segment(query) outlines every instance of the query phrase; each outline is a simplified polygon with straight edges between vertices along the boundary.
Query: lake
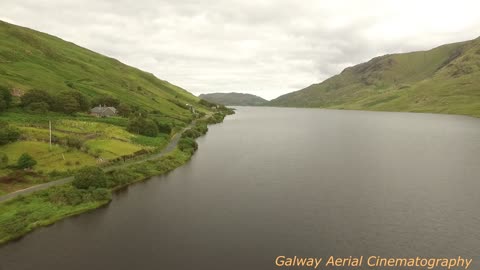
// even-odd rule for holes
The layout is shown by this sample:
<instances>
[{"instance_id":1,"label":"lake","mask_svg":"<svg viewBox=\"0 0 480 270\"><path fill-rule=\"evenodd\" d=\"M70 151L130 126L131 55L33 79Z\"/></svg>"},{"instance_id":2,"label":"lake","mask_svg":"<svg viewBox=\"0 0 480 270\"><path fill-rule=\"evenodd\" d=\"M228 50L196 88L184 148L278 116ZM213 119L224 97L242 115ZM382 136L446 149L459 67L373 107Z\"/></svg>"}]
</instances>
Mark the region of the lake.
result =
<instances>
[{"instance_id":1,"label":"lake","mask_svg":"<svg viewBox=\"0 0 480 270\"><path fill-rule=\"evenodd\" d=\"M161 269L172 270L195 269L250 270L276 269L273 262L277 256L388 256L479 257L480 250L480 119L447 115L307 109L239 107L235 115L227 117L224 123L209 127L208 135L198 139L199 149L190 162L165 176L155 177L118 193L107 207L61 221L49 227L37 230L23 238L0 248L0 270L29 269L119 269ZM480 261L474 261L472 269L480 267Z\"/></svg>"}]
</instances>

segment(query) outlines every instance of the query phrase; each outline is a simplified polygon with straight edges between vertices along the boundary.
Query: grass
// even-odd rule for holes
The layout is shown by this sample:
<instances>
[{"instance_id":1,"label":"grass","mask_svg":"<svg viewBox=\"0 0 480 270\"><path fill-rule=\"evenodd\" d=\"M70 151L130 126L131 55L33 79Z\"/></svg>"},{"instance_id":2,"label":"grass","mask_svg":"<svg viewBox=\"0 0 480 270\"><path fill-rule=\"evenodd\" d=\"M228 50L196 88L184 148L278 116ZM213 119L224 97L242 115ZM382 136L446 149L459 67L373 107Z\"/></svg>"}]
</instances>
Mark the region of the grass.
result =
<instances>
[{"instance_id":1,"label":"grass","mask_svg":"<svg viewBox=\"0 0 480 270\"><path fill-rule=\"evenodd\" d=\"M145 180L152 176L164 174L186 163L191 157L197 148L196 142L189 137L182 136L178 147L166 155L154 160L150 160L140 163L135 163L115 168L108 172L107 189L100 189L78 190L70 184L50 188L27 195L18 197L6 202L0 203L0 244L19 238L38 227L49 225L61 219L95 209L108 203L111 199L111 192L133 183ZM223 120L224 115L216 114L203 121L198 121L192 130L201 135L207 132L206 122L217 123ZM156 141L137 136L136 139L145 143L154 144L160 143L160 139L166 140L168 136L160 137ZM102 146L113 142L98 141L97 144ZM119 145L108 145L110 149Z\"/></svg>"},{"instance_id":2,"label":"grass","mask_svg":"<svg viewBox=\"0 0 480 270\"><path fill-rule=\"evenodd\" d=\"M24 196L20 196L6 202L0 203L0 244L19 238L37 228L43 226L49 225L61 219L95 209L105 205L110 202L113 191L137 182L145 180L152 176L164 174L169 172L189 161L197 147L195 142L190 137L186 138L181 138L179 145L183 142L183 147L179 147L167 154L157 159L147 161L140 163L135 163L119 167L112 170L107 173L107 188L82 190L77 189L69 183L61 186L53 187ZM197 130L201 135L207 132L204 121L197 121L197 123L191 130ZM209 118L208 122L216 123L224 119L219 115Z\"/></svg>"},{"instance_id":3,"label":"grass","mask_svg":"<svg viewBox=\"0 0 480 270\"><path fill-rule=\"evenodd\" d=\"M49 225L61 219L95 209L108 203L111 198L111 192L124 186L147 179L149 177L166 173L186 163L190 159L191 154L177 149L164 157L139 164L134 164L124 168L109 172L109 189L99 197L96 190L79 191L70 184L54 187L25 196L22 196L0 204L0 244L5 243L9 241L20 237L28 233L38 227Z\"/></svg>"},{"instance_id":4,"label":"grass","mask_svg":"<svg viewBox=\"0 0 480 270\"><path fill-rule=\"evenodd\" d=\"M91 140L86 143L86 145L89 149L89 152L97 154L104 159L113 159L121 156L128 155L132 154L143 149L140 146L127 142L111 139L100 139L96 140Z\"/></svg>"},{"instance_id":5,"label":"grass","mask_svg":"<svg viewBox=\"0 0 480 270\"><path fill-rule=\"evenodd\" d=\"M9 158L9 165L15 165L17 159L24 153L28 153L38 162L35 168L38 171L43 171L47 173L54 170L59 171L64 171L68 169L74 170L84 166L97 164L95 158L81 151L62 147L63 146L53 145L51 149L47 143L31 141L20 141L9 144L0 147L0 152L6 153ZM65 165L68 161L69 165Z\"/></svg>"},{"instance_id":6,"label":"grass","mask_svg":"<svg viewBox=\"0 0 480 270\"><path fill-rule=\"evenodd\" d=\"M61 201L55 200L56 195L66 192L71 192L73 188L70 184L62 187L54 187L45 191L41 191L29 196L21 197L0 204L0 244L19 237L29 232L38 227L51 224L61 219L87 211L93 209L97 208L109 202L109 199L101 199L97 200L92 197L88 199L86 195L83 202L76 204L69 204Z\"/></svg>"},{"instance_id":7,"label":"grass","mask_svg":"<svg viewBox=\"0 0 480 270\"><path fill-rule=\"evenodd\" d=\"M9 112L0 114L0 120L8 122L19 129L21 134L21 141L0 146L0 151L8 155L10 165L14 165L20 155L27 152L39 163L34 168L35 172L41 172L36 176L30 177L27 181L0 183L0 191L7 193L59 177L71 174L83 166L96 165L99 157L106 161L111 161L123 156L136 155L161 150L169 143L170 135L162 134L156 137L148 137L129 133L121 122L126 118L112 118L111 123L105 121L97 122L99 118L83 115L78 117L52 113L48 113L44 116L14 110ZM49 119L52 123L52 137L53 145L50 150L48 123ZM13 173L16 170L13 168L0 170L0 177ZM45 179L45 176L55 172L55 176ZM172 120L157 117L167 123ZM76 144L68 143L72 139L76 140Z\"/></svg>"},{"instance_id":8,"label":"grass","mask_svg":"<svg viewBox=\"0 0 480 270\"><path fill-rule=\"evenodd\" d=\"M396 111L427 112L439 113L458 114L480 117L480 38L475 40L445 45L426 51L387 55L375 58L367 62L346 69L340 74L332 77L319 84L315 84L299 91L287 94L271 101L266 105L279 106L304 107L316 107L363 110Z\"/></svg>"},{"instance_id":9,"label":"grass","mask_svg":"<svg viewBox=\"0 0 480 270\"><path fill-rule=\"evenodd\" d=\"M131 141L137 144L144 146L150 147L154 147L159 149L163 149L168 143L170 138L167 134L160 134L159 136L155 137L150 137L139 135L134 136Z\"/></svg>"},{"instance_id":10,"label":"grass","mask_svg":"<svg viewBox=\"0 0 480 270\"><path fill-rule=\"evenodd\" d=\"M92 98L103 95L110 95L127 104L150 111L155 110L164 115L186 122L192 120L192 114L187 108L183 108L177 104L194 104L201 111L209 111L206 107L199 104L199 99L185 90L166 81L158 79L154 75L126 65L112 58L105 56L50 35L0 21L0 75L0 84L25 91L35 88L44 90L53 93L75 89Z\"/></svg>"}]
</instances>

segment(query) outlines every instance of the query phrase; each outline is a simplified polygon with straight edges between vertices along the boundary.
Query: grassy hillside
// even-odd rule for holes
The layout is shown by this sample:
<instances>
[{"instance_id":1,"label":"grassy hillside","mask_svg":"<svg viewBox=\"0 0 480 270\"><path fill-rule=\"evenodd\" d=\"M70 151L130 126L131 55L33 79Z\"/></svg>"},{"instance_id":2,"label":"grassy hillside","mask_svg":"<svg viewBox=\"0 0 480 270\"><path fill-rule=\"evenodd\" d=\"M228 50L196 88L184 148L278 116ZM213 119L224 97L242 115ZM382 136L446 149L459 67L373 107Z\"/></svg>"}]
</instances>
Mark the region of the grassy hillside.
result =
<instances>
[{"instance_id":1,"label":"grassy hillside","mask_svg":"<svg viewBox=\"0 0 480 270\"><path fill-rule=\"evenodd\" d=\"M480 117L480 37L475 40L445 45L426 51L387 55L374 58L368 62L347 68L339 74L328 79L321 83L312 85L304 89L281 96L267 104L273 106L308 107L318 107L344 109L426 112L460 114L470 115Z\"/></svg>"},{"instance_id":2,"label":"grassy hillside","mask_svg":"<svg viewBox=\"0 0 480 270\"><path fill-rule=\"evenodd\" d=\"M0 21L0 195L41 183L72 175L81 168L87 166L99 166L104 167L142 157L162 150L168 143L173 135L184 129L194 119L201 119L211 116L214 122L223 119L224 112L231 113L228 109L198 98L182 89L145 72L121 63L116 60L91 51L53 36ZM87 112L99 102L116 100L118 111L115 116L106 118L90 116ZM20 162L26 155L35 161L33 165ZM53 130L50 138L50 125Z\"/></svg>"},{"instance_id":3,"label":"grassy hillside","mask_svg":"<svg viewBox=\"0 0 480 270\"><path fill-rule=\"evenodd\" d=\"M208 101L229 106L257 106L262 105L268 101L256 95L249 94L237 93L231 92L233 93L217 93L201 94L199 97Z\"/></svg>"},{"instance_id":4,"label":"grassy hillside","mask_svg":"<svg viewBox=\"0 0 480 270\"><path fill-rule=\"evenodd\" d=\"M67 90L77 90L92 98L104 95L110 95L118 99L122 102L148 110L156 110L165 115L186 120L191 117L190 110L177 105L186 103L195 104L200 100L183 89L157 78L151 74L126 65L116 60L94 52L53 36L0 21L0 84L24 92L34 89L42 89L53 94Z\"/></svg>"}]
</instances>

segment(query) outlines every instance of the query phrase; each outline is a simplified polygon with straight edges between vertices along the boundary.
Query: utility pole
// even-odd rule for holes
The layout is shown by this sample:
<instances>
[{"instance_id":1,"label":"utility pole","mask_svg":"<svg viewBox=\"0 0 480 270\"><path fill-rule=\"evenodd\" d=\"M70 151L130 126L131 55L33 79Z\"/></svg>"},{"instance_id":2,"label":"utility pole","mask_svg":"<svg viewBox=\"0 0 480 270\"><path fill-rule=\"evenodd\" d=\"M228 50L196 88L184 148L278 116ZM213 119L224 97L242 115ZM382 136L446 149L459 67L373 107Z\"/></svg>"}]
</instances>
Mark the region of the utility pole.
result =
<instances>
[{"instance_id":1,"label":"utility pole","mask_svg":"<svg viewBox=\"0 0 480 270\"><path fill-rule=\"evenodd\" d=\"M52 142L52 127L50 119L49 121L49 147L51 150Z\"/></svg>"}]
</instances>

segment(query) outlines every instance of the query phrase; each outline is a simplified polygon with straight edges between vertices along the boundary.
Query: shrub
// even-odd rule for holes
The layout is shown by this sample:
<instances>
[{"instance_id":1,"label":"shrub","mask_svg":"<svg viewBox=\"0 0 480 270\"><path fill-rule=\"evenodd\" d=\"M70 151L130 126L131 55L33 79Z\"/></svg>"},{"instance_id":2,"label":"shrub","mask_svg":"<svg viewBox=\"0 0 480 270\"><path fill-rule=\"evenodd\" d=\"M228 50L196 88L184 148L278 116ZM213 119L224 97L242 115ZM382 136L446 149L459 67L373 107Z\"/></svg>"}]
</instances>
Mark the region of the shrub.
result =
<instances>
[{"instance_id":1,"label":"shrub","mask_svg":"<svg viewBox=\"0 0 480 270\"><path fill-rule=\"evenodd\" d=\"M1 86L0 87L0 111L3 111L7 109L10 105L12 100L12 96L9 89L7 87Z\"/></svg>"},{"instance_id":2,"label":"shrub","mask_svg":"<svg viewBox=\"0 0 480 270\"><path fill-rule=\"evenodd\" d=\"M101 201L110 200L111 198L111 193L108 189L104 188L98 188L91 191L92 199L96 201Z\"/></svg>"},{"instance_id":3,"label":"shrub","mask_svg":"<svg viewBox=\"0 0 480 270\"><path fill-rule=\"evenodd\" d=\"M190 138L194 139L199 137L207 133L208 129L207 125L204 123L196 123L198 124L194 127L183 132L182 137L183 138Z\"/></svg>"},{"instance_id":4,"label":"shrub","mask_svg":"<svg viewBox=\"0 0 480 270\"><path fill-rule=\"evenodd\" d=\"M171 134L172 129L170 125L165 123L161 123L157 121L155 121L155 122L157 126L158 130L160 133Z\"/></svg>"},{"instance_id":5,"label":"shrub","mask_svg":"<svg viewBox=\"0 0 480 270\"><path fill-rule=\"evenodd\" d=\"M71 137L69 136L67 137L65 142L67 146L78 149L81 149L83 145L83 141L75 137Z\"/></svg>"},{"instance_id":6,"label":"shrub","mask_svg":"<svg viewBox=\"0 0 480 270\"><path fill-rule=\"evenodd\" d=\"M181 151L192 154L198 149L198 145L193 138L181 138L178 143L178 147Z\"/></svg>"},{"instance_id":7,"label":"shrub","mask_svg":"<svg viewBox=\"0 0 480 270\"><path fill-rule=\"evenodd\" d=\"M26 169L34 167L37 163L37 161L31 156L27 153L23 153L19 158L17 162L17 167L20 169Z\"/></svg>"},{"instance_id":8,"label":"shrub","mask_svg":"<svg viewBox=\"0 0 480 270\"><path fill-rule=\"evenodd\" d=\"M127 128L128 131L139 134L151 137L153 137L157 136L159 132L156 123L152 120L145 117L140 116L130 119Z\"/></svg>"},{"instance_id":9,"label":"shrub","mask_svg":"<svg viewBox=\"0 0 480 270\"><path fill-rule=\"evenodd\" d=\"M0 145L3 145L12 142L16 141L20 137L20 133L18 129L9 125L8 123L4 122L0 122Z\"/></svg>"},{"instance_id":10,"label":"shrub","mask_svg":"<svg viewBox=\"0 0 480 270\"><path fill-rule=\"evenodd\" d=\"M56 103L54 108L56 112L57 111L62 112L68 114L73 114L73 113L81 111L81 107L79 102L73 94L69 92L63 92L56 96Z\"/></svg>"},{"instance_id":11,"label":"shrub","mask_svg":"<svg viewBox=\"0 0 480 270\"><path fill-rule=\"evenodd\" d=\"M46 91L33 89L34 90L31 90L21 97L21 106L26 107L33 103L43 102L47 104L48 104L49 108L53 108L55 101L53 97L48 93Z\"/></svg>"},{"instance_id":12,"label":"shrub","mask_svg":"<svg viewBox=\"0 0 480 270\"><path fill-rule=\"evenodd\" d=\"M225 114L217 112L218 113L215 113L207 119L207 123L210 124L212 124L221 123L225 117Z\"/></svg>"},{"instance_id":13,"label":"shrub","mask_svg":"<svg viewBox=\"0 0 480 270\"><path fill-rule=\"evenodd\" d=\"M132 111L131 107L127 104L124 103L120 103L117 109L118 115L119 115L123 117L129 117L132 112Z\"/></svg>"},{"instance_id":14,"label":"shrub","mask_svg":"<svg viewBox=\"0 0 480 270\"><path fill-rule=\"evenodd\" d=\"M125 185L136 179L136 177L133 172L129 171L131 170L121 168L121 169L114 170L114 171L110 173L109 178L109 186L112 187L117 187Z\"/></svg>"},{"instance_id":15,"label":"shrub","mask_svg":"<svg viewBox=\"0 0 480 270\"><path fill-rule=\"evenodd\" d=\"M4 153L0 152L0 169L5 168L8 164L8 156Z\"/></svg>"},{"instance_id":16,"label":"shrub","mask_svg":"<svg viewBox=\"0 0 480 270\"><path fill-rule=\"evenodd\" d=\"M26 106L26 109L29 111L39 113L45 113L49 111L50 110L50 106L46 102L42 101L38 102L33 102Z\"/></svg>"},{"instance_id":17,"label":"shrub","mask_svg":"<svg viewBox=\"0 0 480 270\"><path fill-rule=\"evenodd\" d=\"M81 169L75 174L73 184L76 188L81 189L98 188L102 188L106 187L106 182L107 178L103 170L97 167L89 166L91 167L85 167Z\"/></svg>"}]
</instances>

